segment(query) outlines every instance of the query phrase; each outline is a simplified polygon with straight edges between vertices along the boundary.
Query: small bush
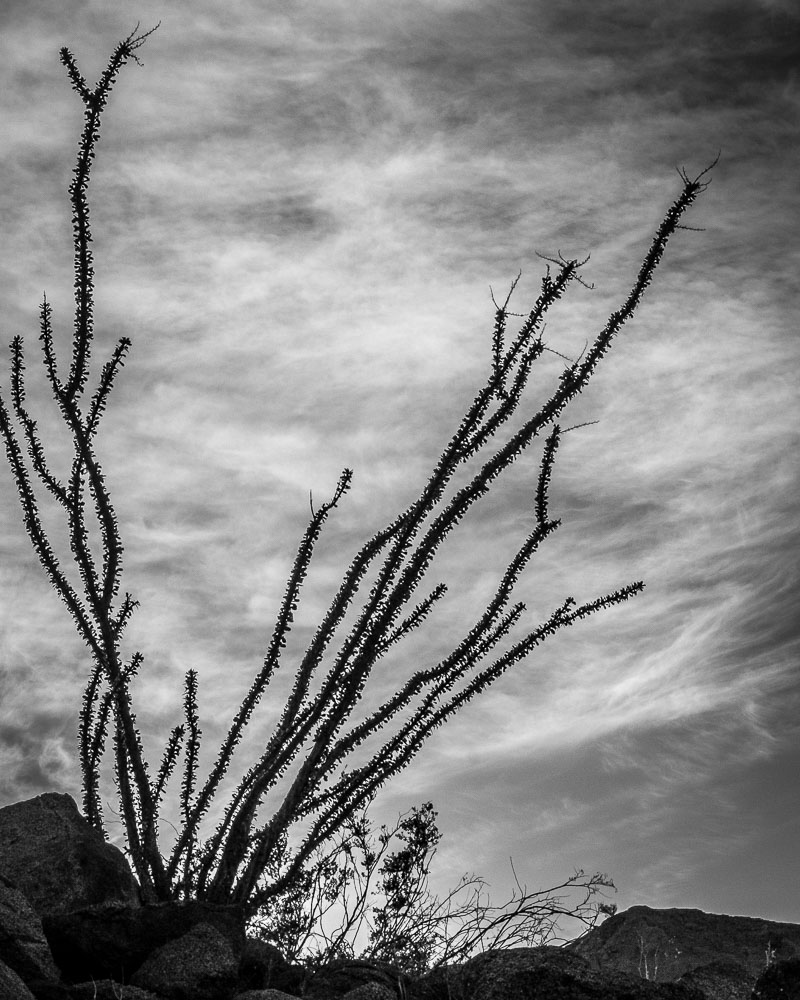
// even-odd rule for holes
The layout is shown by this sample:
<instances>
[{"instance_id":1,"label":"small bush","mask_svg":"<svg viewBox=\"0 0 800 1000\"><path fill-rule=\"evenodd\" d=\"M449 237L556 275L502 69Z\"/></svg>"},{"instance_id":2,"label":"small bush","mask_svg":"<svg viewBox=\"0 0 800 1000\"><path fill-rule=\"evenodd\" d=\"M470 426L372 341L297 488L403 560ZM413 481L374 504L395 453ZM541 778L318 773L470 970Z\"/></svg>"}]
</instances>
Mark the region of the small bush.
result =
<instances>
[{"instance_id":1,"label":"small bush","mask_svg":"<svg viewBox=\"0 0 800 1000\"><path fill-rule=\"evenodd\" d=\"M589 876L579 870L556 887L530 892L514 877L516 888L504 905L491 905L486 880L467 873L442 900L429 890L429 872L441 837L431 802L403 814L392 829L382 826L376 831L367 814L367 807L347 824L332 847L318 853L294 887L263 908L251 924L251 932L277 946L290 961L317 967L338 959L356 958L391 964L415 976L442 965L463 961L477 952L491 949L552 944L562 940L560 922L568 919L574 928L586 931L614 908L603 900L604 892L616 889L610 877L599 873Z\"/></svg>"}]
</instances>

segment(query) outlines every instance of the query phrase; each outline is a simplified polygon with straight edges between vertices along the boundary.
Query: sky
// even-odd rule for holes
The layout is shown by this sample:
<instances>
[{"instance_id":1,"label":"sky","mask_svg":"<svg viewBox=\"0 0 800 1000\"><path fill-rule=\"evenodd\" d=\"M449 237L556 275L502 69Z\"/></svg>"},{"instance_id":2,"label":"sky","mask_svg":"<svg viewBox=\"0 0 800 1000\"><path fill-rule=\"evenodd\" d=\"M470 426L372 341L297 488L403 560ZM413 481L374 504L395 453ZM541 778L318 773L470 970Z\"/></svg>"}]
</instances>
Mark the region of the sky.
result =
<instances>
[{"instance_id":1,"label":"sky","mask_svg":"<svg viewBox=\"0 0 800 1000\"><path fill-rule=\"evenodd\" d=\"M132 694L152 766L180 717L184 671L197 669L206 765L260 664L310 503L330 497L342 468L354 469L353 487L328 524L310 575L296 633L306 637L360 543L413 500L489 369L494 305L522 271L510 308L525 314L537 296L546 253L591 260L547 321L547 352L529 388L525 412L535 412L568 358L576 358L627 294L657 224L682 187L676 166L694 176L720 155L709 185L674 238L639 310L563 423L597 422L564 436L551 486L551 513L564 522L517 585L532 625L571 595L582 602L641 578L644 594L556 636L459 713L379 795L372 817L390 823L413 805L432 800L443 837L432 870L433 887L443 893L468 871L486 878L494 903L509 898L515 872L530 889L556 884L576 868L610 874L618 906L684 907L800 922L800 739L797 324L800 13L792 0L680 0L659 6L626 0L469 0L265 2L8 0L0 6L1 342L25 335L30 403L55 454L68 457L38 361L38 303L47 291L61 357L68 357L73 307L69 184L83 112L57 56L66 44L89 81L98 79L115 44L134 28L161 25L119 77L104 120L90 192L96 273L96 373L121 335L134 342L105 417L98 445L125 543L125 588L140 601L125 647L146 657ZM75 736L88 656L27 542L10 472L0 473L0 806L50 790L81 796ZM535 441L444 546L427 579L450 590L418 638L366 689L365 711L412 670L441 656L480 610L530 525L541 444ZM240 769L264 742L293 673L289 658L242 749Z\"/></svg>"}]
</instances>

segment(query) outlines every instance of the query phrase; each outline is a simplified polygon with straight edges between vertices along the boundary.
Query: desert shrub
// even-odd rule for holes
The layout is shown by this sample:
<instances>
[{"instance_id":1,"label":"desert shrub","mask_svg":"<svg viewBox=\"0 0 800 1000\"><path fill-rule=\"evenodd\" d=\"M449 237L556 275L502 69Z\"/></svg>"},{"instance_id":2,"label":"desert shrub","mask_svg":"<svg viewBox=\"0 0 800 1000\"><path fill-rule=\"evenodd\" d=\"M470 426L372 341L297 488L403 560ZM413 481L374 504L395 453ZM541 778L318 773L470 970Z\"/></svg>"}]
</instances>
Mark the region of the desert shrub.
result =
<instances>
[{"instance_id":1,"label":"desert shrub","mask_svg":"<svg viewBox=\"0 0 800 1000\"><path fill-rule=\"evenodd\" d=\"M368 807L350 819L333 844L318 852L291 890L272 900L251 923L251 932L275 945L292 961L318 967L340 958L356 958L391 964L410 974L420 974L442 965L460 962L478 952L496 948L531 947L561 941L561 920L568 920L572 934L587 930L614 908L602 897L615 886L609 876L576 871L556 887L532 891L520 884L512 865L515 887L509 900L501 905L490 904L487 881L473 874L464 874L455 887L441 899L429 890L429 874L441 836L436 823L436 814L430 801L400 816L395 826L375 828L368 816Z\"/></svg>"},{"instance_id":2,"label":"desert shrub","mask_svg":"<svg viewBox=\"0 0 800 1000\"><path fill-rule=\"evenodd\" d=\"M90 364L94 341L94 269L87 193L104 111L117 76L153 32L134 33L118 44L94 89L88 86L68 48L60 55L85 112L70 192L73 228L75 306L71 358L62 368L56 355L52 310L45 296L40 307L40 342L45 375L72 444L72 454L48 454L27 405L23 338L12 338L10 401L0 398L0 425L28 536L43 568L85 643L91 663L79 718L79 750L85 816L96 829L104 830L100 770L110 754L124 838L146 901L192 898L240 905L251 916L270 906L282 907L288 922L292 897L303 883L330 893L343 874L332 867L338 836L359 844L354 819L378 789L409 764L433 731L561 630L637 595L645 585L639 580L581 602L568 595L536 625L522 624L526 606L514 593L522 572L561 523L549 510L549 483L564 430L558 420L593 377L625 323L632 317L687 209L707 186L707 169L693 178L681 171L681 191L657 228L630 291L576 360L570 359L535 407L526 397L530 374L550 348L544 340L544 318L570 288L582 284L582 260L547 258L538 296L514 336L508 332L510 294L495 310L487 379L468 406L415 499L355 552L306 649L291 660L294 679L278 722L220 811L216 828L209 834L204 825L249 723L285 660L284 653L323 527L351 488L353 472L345 468L329 500L311 507L262 662L203 781L197 776L201 736L197 672L186 672L183 721L168 734L158 768L152 773L138 727L130 686L145 662L141 651L124 649L125 632L138 603L122 586L124 544L97 447L98 429L132 344L122 337L95 379ZM371 678L389 653L429 621L449 590L445 582L426 582L441 546L521 455L535 443L541 448L538 478L532 490L532 526L511 556L486 605L447 654L414 670L361 721L356 721ZM411 963L421 936L404 945L409 905L428 915L434 944L440 919L457 920L455 896L434 902L426 896L419 867L404 867L403 848L374 873L392 905L373 910L374 942L393 940ZM180 826L169 851L164 848L159 828L166 789L178 771ZM429 851L430 814L423 807L396 833L412 853ZM479 899L482 881L466 881L466 908L489 923L482 939L491 940L492 928L513 926ZM60 517L73 565L70 571L62 563L63 540L54 545L45 529ZM53 506L55 517L42 518L43 498Z\"/></svg>"}]
</instances>

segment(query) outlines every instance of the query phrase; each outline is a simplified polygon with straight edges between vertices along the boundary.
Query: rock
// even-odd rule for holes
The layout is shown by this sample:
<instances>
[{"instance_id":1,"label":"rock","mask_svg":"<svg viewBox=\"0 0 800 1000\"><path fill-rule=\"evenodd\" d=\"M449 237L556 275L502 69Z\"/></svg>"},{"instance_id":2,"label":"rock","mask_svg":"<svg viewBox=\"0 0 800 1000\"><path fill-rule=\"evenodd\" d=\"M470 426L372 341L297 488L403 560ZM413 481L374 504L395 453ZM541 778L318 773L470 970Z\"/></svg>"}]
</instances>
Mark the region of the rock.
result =
<instances>
[{"instance_id":1,"label":"rock","mask_svg":"<svg viewBox=\"0 0 800 1000\"><path fill-rule=\"evenodd\" d=\"M130 907L114 904L100 905L44 919L43 924L53 956L65 979L73 983L105 978L127 983L149 955L166 944L183 936L201 923L211 925L227 940L238 960L244 946L244 921L241 908L198 901L169 902Z\"/></svg>"},{"instance_id":2,"label":"rock","mask_svg":"<svg viewBox=\"0 0 800 1000\"><path fill-rule=\"evenodd\" d=\"M619 971L594 971L587 961L560 948L545 946L537 948L520 948L488 952L475 956L463 965L451 995L459 1000L703 1000L702 994L693 987L677 983L656 984Z\"/></svg>"},{"instance_id":3,"label":"rock","mask_svg":"<svg viewBox=\"0 0 800 1000\"><path fill-rule=\"evenodd\" d=\"M753 990L752 997L756 1000L800 1000L800 958L792 958L771 964L758 979Z\"/></svg>"},{"instance_id":4,"label":"rock","mask_svg":"<svg viewBox=\"0 0 800 1000\"><path fill-rule=\"evenodd\" d=\"M246 938L239 969L239 991L246 991L274 989L292 995L300 995L306 970L288 963L278 948L267 942L257 938Z\"/></svg>"},{"instance_id":5,"label":"rock","mask_svg":"<svg viewBox=\"0 0 800 1000\"><path fill-rule=\"evenodd\" d=\"M235 1000L297 1000L297 995L283 992L282 990L270 988L260 989L248 990L242 993L236 994Z\"/></svg>"},{"instance_id":6,"label":"rock","mask_svg":"<svg viewBox=\"0 0 800 1000\"><path fill-rule=\"evenodd\" d=\"M45 793L35 798L0 808L0 853L2 872L26 897L40 917L66 912L93 904L112 901L133 905L140 904L139 887L122 852L105 841L101 833L91 827L81 815L74 800L67 794Z\"/></svg>"},{"instance_id":7,"label":"rock","mask_svg":"<svg viewBox=\"0 0 800 1000\"><path fill-rule=\"evenodd\" d=\"M354 959L343 959L334 961L317 970L309 977L303 995L311 1000L329 1000L333 998L344 997L357 988L366 984L377 983L386 987L395 998L407 984L408 977L390 964Z\"/></svg>"},{"instance_id":8,"label":"rock","mask_svg":"<svg viewBox=\"0 0 800 1000\"><path fill-rule=\"evenodd\" d=\"M411 984L408 990L408 995L415 1000L449 1000L456 996L457 983L461 977L461 965L443 965L434 968Z\"/></svg>"},{"instance_id":9,"label":"rock","mask_svg":"<svg viewBox=\"0 0 800 1000\"><path fill-rule=\"evenodd\" d=\"M16 972L7 966L4 962L0 961L0 996L5 1000L37 1000Z\"/></svg>"},{"instance_id":10,"label":"rock","mask_svg":"<svg viewBox=\"0 0 800 1000\"><path fill-rule=\"evenodd\" d=\"M24 895L4 876L0 875L0 959L27 983L32 980L58 982L60 977L49 948L40 919Z\"/></svg>"},{"instance_id":11,"label":"rock","mask_svg":"<svg viewBox=\"0 0 800 1000\"><path fill-rule=\"evenodd\" d=\"M378 982L366 983L347 992L341 1000L397 1000L398 995L397 992Z\"/></svg>"},{"instance_id":12,"label":"rock","mask_svg":"<svg viewBox=\"0 0 800 1000\"><path fill-rule=\"evenodd\" d=\"M578 940L566 946L568 950L585 958L597 969L617 968L656 981L675 980L690 970L724 959L744 966L750 976L756 978L765 969L767 950L779 961L800 955L800 925L765 920L758 918L712 914L696 909L655 909L645 906L635 906L609 917Z\"/></svg>"},{"instance_id":13,"label":"rock","mask_svg":"<svg viewBox=\"0 0 800 1000\"><path fill-rule=\"evenodd\" d=\"M239 955L234 953L230 941L211 925L200 923L185 935L164 945L153 952L130 980L132 984L162 995L169 1000L227 1000L235 993L238 977Z\"/></svg>"},{"instance_id":14,"label":"rock","mask_svg":"<svg viewBox=\"0 0 800 1000\"><path fill-rule=\"evenodd\" d=\"M90 982L74 985L70 989L70 1000L160 1000L155 994L128 984L122 984L108 979L95 982Z\"/></svg>"},{"instance_id":15,"label":"rock","mask_svg":"<svg viewBox=\"0 0 800 1000\"><path fill-rule=\"evenodd\" d=\"M695 987L701 991L706 1000L750 1000L755 980L741 964L722 959L686 972L678 981Z\"/></svg>"},{"instance_id":16,"label":"rock","mask_svg":"<svg viewBox=\"0 0 800 1000\"><path fill-rule=\"evenodd\" d=\"M640 906L616 915L566 948L543 947L488 951L458 965L444 966L413 980L394 965L366 960L335 960L322 967L291 965L271 943L245 938L242 907L193 901L141 905L137 885L123 857L82 819L73 800L65 795L47 795L0 810L0 1000L297 1000L573 1000L751 1000L765 1000L800 1000L800 926L746 918L720 916L693 910L653 910Z\"/></svg>"},{"instance_id":17,"label":"rock","mask_svg":"<svg viewBox=\"0 0 800 1000\"><path fill-rule=\"evenodd\" d=\"M41 981L32 981L25 984L37 1000L73 1000L69 988L63 984L39 980Z\"/></svg>"}]
</instances>

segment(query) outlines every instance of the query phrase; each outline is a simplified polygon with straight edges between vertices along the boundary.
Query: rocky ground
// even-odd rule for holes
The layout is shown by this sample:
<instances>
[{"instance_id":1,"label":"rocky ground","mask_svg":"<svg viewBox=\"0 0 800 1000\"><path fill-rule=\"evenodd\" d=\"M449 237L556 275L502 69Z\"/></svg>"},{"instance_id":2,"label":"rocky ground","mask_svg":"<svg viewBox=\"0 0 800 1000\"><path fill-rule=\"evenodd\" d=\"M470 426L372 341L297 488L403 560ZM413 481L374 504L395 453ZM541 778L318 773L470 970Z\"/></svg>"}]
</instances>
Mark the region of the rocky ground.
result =
<instances>
[{"instance_id":1,"label":"rocky ground","mask_svg":"<svg viewBox=\"0 0 800 1000\"><path fill-rule=\"evenodd\" d=\"M570 951L586 959L597 969L618 969L656 980L674 980L699 967L722 962L744 968L754 981L771 964L800 955L800 925L763 920L758 918L712 914L693 909L652 909L646 906L635 906L609 918L581 939L567 946Z\"/></svg>"},{"instance_id":2,"label":"rocky ground","mask_svg":"<svg viewBox=\"0 0 800 1000\"><path fill-rule=\"evenodd\" d=\"M247 937L241 912L234 907L197 902L142 905L136 882L123 855L85 822L70 796L50 793L0 809L0 1000L293 1000L300 997L310 1000L778 1000L800 1000L800 926L686 910L635 907L611 917L579 941L565 948L544 947L488 951L460 965L440 968L414 979L391 965L354 960L337 962L313 971L289 964L272 945Z\"/></svg>"}]
</instances>

